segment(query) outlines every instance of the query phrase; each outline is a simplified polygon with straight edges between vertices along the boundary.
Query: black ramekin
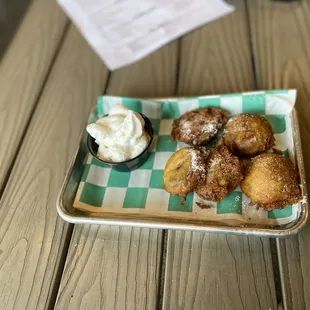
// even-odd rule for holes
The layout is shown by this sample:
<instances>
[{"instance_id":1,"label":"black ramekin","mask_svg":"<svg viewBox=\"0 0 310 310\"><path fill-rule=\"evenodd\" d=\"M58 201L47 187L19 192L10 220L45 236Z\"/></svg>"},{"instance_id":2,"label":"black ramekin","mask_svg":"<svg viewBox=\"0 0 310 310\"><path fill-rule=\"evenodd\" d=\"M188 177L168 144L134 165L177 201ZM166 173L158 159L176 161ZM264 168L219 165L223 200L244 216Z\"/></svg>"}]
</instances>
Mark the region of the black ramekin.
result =
<instances>
[{"instance_id":1,"label":"black ramekin","mask_svg":"<svg viewBox=\"0 0 310 310\"><path fill-rule=\"evenodd\" d=\"M111 162L100 159L97 155L98 148L98 144L95 143L95 139L90 135L88 133L87 140L87 145L90 152L97 160L111 167L116 170L125 172L132 171L140 167L147 159L149 155L150 148L153 140L154 134L154 132L151 121L144 115L140 113L139 113L143 118L145 122L145 126L144 127L145 131L149 134L150 140L145 150L140 154L134 158L126 161L120 162Z\"/></svg>"}]
</instances>

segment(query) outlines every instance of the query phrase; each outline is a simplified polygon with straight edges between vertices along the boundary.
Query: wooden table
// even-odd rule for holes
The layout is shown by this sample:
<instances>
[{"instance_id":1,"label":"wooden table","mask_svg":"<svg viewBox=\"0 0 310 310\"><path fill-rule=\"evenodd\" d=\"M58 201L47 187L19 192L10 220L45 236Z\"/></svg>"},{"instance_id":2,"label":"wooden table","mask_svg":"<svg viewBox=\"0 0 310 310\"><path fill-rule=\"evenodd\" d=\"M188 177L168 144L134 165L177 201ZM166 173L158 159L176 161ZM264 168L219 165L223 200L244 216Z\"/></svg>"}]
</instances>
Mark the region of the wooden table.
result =
<instances>
[{"instance_id":1,"label":"wooden table","mask_svg":"<svg viewBox=\"0 0 310 310\"><path fill-rule=\"evenodd\" d=\"M9 42L14 37L14 33L28 6L31 0L0 0L0 60L4 53Z\"/></svg>"},{"instance_id":2,"label":"wooden table","mask_svg":"<svg viewBox=\"0 0 310 310\"><path fill-rule=\"evenodd\" d=\"M255 89L298 88L297 106L301 128L306 169L310 174L310 149L309 145L310 125L310 36L310 0L287 3L274 2L267 0L235 0L236 12L201 28L171 43L137 63L115 72L109 72L57 5L55 0L34 0L0 66L0 309L159 309L277 309L278 305L288 309L304 310L310 308L310 224L297 236L281 240L252 237L89 225L69 225L58 217L55 206L56 199L71 157L76 147L79 134L98 95L104 94L140 97L187 96L246 91Z\"/></svg>"}]
</instances>

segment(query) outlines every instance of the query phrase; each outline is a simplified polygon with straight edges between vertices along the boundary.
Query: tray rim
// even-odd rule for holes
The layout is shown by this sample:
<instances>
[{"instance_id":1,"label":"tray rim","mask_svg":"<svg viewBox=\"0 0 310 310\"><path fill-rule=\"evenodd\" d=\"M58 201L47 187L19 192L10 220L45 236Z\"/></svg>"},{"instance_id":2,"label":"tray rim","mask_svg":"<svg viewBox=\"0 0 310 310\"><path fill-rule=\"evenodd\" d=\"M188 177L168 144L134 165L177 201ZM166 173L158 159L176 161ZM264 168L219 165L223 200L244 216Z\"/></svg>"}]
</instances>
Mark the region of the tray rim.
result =
<instances>
[{"instance_id":1,"label":"tray rim","mask_svg":"<svg viewBox=\"0 0 310 310\"><path fill-rule=\"evenodd\" d=\"M93 212L90 217L86 211L79 211L86 214L84 215L70 213L65 206L63 200L65 191L70 179L77 156L83 141L85 127L80 134L78 146L71 160L56 202L56 208L59 215L62 219L70 223L77 224L95 224L117 226L125 226L145 228L184 230L203 232L211 233L209 232L242 235L254 235L260 237L284 237L298 233L306 224L308 217L308 200L304 205L300 212L299 217L295 224L290 227L280 229L278 225L273 228L238 226L220 225L216 223L210 226L210 222L202 223L203 222L180 223L175 220L160 218L145 219L129 218L106 218L102 216L96 216ZM298 168L300 172L300 180L301 184L306 184L303 188L303 196L308 198L304 164L298 118L296 107L291 112L293 124L293 138L296 149L296 160ZM167 100L180 99L180 97L171 97L167 98L155 98L147 100ZM94 106L91 110L90 114L92 116L97 106Z\"/></svg>"}]
</instances>

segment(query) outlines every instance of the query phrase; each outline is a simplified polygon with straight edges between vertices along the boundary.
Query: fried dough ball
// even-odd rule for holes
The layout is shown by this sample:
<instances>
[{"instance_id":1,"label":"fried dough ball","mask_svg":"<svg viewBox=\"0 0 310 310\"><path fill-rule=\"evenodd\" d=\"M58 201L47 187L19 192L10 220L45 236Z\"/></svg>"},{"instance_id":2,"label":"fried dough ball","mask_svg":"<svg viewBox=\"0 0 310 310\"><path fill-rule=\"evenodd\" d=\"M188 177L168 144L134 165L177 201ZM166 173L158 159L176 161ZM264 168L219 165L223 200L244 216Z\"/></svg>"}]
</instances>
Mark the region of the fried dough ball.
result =
<instances>
[{"instance_id":1,"label":"fried dough ball","mask_svg":"<svg viewBox=\"0 0 310 310\"><path fill-rule=\"evenodd\" d=\"M187 147L179 150L172 155L167 162L165 167L164 174L164 186L166 191L173 195L179 195L185 200L188 193L192 192L197 185L204 181L205 175L205 161L208 156L209 152L202 147Z\"/></svg>"},{"instance_id":2,"label":"fried dough ball","mask_svg":"<svg viewBox=\"0 0 310 310\"><path fill-rule=\"evenodd\" d=\"M193 110L184 114L178 119L174 120L173 127L171 134L171 139L174 141L179 141L195 146L200 146L205 144L213 138L226 123L227 119L222 110L217 108L213 108L205 107L207 108Z\"/></svg>"},{"instance_id":3,"label":"fried dough ball","mask_svg":"<svg viewBox=\"0 0 310 310\"><path fill-rule=\"evenodd\" d=\"M194 191L203 199L214 201L220 201L227 196L240 184L243 179L244 175L244 168L243 164L239 159L239 158L231 153L226 146L222 145L216 148L211 150L206 165L207 174L204 182L199 186Z\"/></svg>"},{"instance_id":4,"label":"fried dough ball","mask_svg":"<svg viewBox=\"0 0 310 310\"><path fill-rule=\"evenodd\" d=\"M267 119L259 115L249 114L241 114L230 119L227 123L225 127L223 139L224 144L229 148L232 153L239 156L254 156L258 154L262 153L269 149L275 145L274 141L275 141L272 129L270 124Z\"/></svg>"},{"instance_id":5,"label":"fried dough ball","mask_svg":"<svg viewBox=\"0 0 310 310\"><path fill-rule=\"evenodd\" d=\"M275 153L266 153L257 156L250 161L246 169L245 179L241 184L242 191L252 200L252 204L258 204L258 207L262 207L266 210L281 209L288 205L296 203L301 199L301 195L298 184L298 174L291 160L282 155Z\"/></svg>"}]
</instances>

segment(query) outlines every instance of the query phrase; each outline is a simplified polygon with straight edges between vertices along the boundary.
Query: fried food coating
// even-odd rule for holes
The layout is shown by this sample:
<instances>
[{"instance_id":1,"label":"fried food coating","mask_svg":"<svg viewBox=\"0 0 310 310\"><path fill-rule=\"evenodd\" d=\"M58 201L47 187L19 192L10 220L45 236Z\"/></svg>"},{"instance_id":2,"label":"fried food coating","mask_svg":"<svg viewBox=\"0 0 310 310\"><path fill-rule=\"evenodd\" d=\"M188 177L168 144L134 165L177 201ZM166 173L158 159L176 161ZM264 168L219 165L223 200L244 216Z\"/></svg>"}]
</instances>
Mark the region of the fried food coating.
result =
<instances>
[{"instance_id":1,"label":"fried food coating","mask_svg":"<svg viewBox=\"0 0 310 310\"><path fill-rule=\"evenodd\" d=\"M209 151L202 147L187 147L179 150L172 155L167 162L165 167L164 174L164 187L166 191L173 195L179 195L185 200L188 193L192 192L197 185L204 181L206 172L205 169L205 163L207 156L208 158Z\"/></svg>"},{"instance_id":2,"label":"fried food coating","mask_svg":"<svg viewBox=\"0 0 310 310\"><path fill-rule=\"evenodd\" d=\"M195 146L200 146L205 144L213 138L226 123L227 119L222 110L217 108L213 108L205 107L207 108L193 110L184 114L178 119L174 120L173 127L171 134L171 139L174 141L179 141Z\"/></svg>"},{"instance_id":3,"label":"fried food coating","mask_svg":"<svg viewBox=\"0 0 310 310\"><path fill-rule=\"evenodd\" d=\"M240 184L244 177L244 168L243 164L239 158L231 153L225 145L220 145L218 148L212 149L206 163L207 174L204 182L199 185L194 191L203 199L214 201L220 201L227 196Z\"/></svg>"},{"instance_id":4,"label":"fried food coating","mask_svg":"<svg viewBox=\"0 0 310 310\"><path fill-rule=\"evenodd\" d=\"M257 204L258 207L262 207L266 210L281 209L288 205L296 203L301 199L301 195L298 184L298 174L291 160L282 155L275 153L266 153L254 157L249 163L246 168L245 178L241 184L242 191L252 200L252 204Z\"/></svg>"},{"instance_id":5,"label":"fried food coating","mask_svg":"<svg viewBox=\"0 0 310 310\"><path fill-rule=\"evenodd\" d=\"M230 119L227 123L224 130L223 142L229 149L232 153L238 156L254 156L258 154L262 153L269 149L275 145L275 141L272 129L270 124L267 119L262 116L258 115L250 114L241 114Z\"/></svg>"}]
</instances>

